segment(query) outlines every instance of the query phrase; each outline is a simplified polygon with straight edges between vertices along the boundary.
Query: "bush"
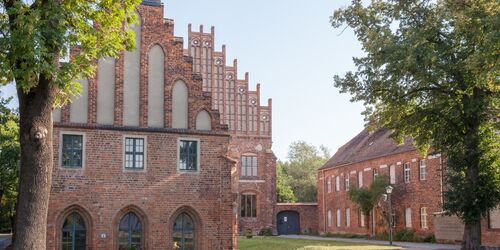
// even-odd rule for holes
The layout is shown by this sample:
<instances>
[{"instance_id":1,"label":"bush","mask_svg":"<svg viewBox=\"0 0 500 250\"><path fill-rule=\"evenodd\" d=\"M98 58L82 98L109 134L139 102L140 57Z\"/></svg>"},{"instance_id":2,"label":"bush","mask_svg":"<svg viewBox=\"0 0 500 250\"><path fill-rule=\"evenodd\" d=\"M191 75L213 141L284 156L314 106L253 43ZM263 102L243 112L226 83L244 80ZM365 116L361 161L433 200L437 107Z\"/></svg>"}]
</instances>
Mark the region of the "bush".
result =
<instances>
[{"instance_id":1,"label":"bush","mask_svg":"<svg viewBox=\"0 0 500 250\"><path fill-rule=\"evenodd\" d=\"M246 229L245 234L246 238L249 239L253 238L253 234L252 229Z\"/></svg>"},{"instance_id":2,"label":"bush","mask_svg":"<svg viewBox=\"0 0 500 250\"><path fill-rule=\"evenodd\" d=\"M273 233L272 228L268 227L261 229L259 233L260 236L273 236Z\"/></svg>"},{"instance_id":3,"label":"bush","mask_svg":"<svg viewBox=\"0 0 500 250\"><path fill-rule=\"evenodd\" d=\"M393 239L396 241L403 241L418 242L422 240L418 235L416 235L415 231L409 230L402 230L395 233Z\"/></svg>"},{"instance_id":4,"label":"bush","mask_svg":"<svg viewBox=\"0 0 500 250\"><path fill-rule=\"evenodd\" d=\"M365 234L348 234L334 233L328 232L323 235L325 237L330 237L347 238L366 238L369 236Z\"/></svg>"},{"instance_id":5,"label":"bush","mask_svg":"<svg viewBox=\"0 0 500 250\"><path fill-rule=\"evenodd\" d=\"M423 241L426 242L435 243L436 241L435 235L429 235L425 237L424 237Z\"/></svg>"}]
</instances>

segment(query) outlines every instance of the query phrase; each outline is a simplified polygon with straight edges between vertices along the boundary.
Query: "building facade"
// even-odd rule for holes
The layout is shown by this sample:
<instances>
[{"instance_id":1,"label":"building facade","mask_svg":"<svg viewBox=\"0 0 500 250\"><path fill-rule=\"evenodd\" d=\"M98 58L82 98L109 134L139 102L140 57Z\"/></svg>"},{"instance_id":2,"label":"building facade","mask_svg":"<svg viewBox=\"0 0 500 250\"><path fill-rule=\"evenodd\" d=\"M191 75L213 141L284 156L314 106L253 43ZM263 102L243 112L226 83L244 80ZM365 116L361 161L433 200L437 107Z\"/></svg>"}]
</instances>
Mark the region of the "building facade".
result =
<instances>
[{"instance_id":1,"label":"building facade","mask_svg":"<svg viewBox=\"0 0 500 250\"><path fill-rule=\"evenodd\" d=\"M214 33L190 32L187 46L182 38L174 37L174 21L163 17L164 5L158 0L149 0L137 7L139 23L131 27L136 35L136 51L124 52L117 58L103 58L97 61L97 73L95 77L81 80L82 95L71 103L53 112L54 128L54 165L48 217L47 238L47 249L235 249L238 228L250 228L256 233L264 227L274 227L275 183L275 157L272 151L271 130L271 99L265 107L260 105L259 84L256 91L249 90L248 73L243 81L237 78L236 61L233 66L226 66L225 48L220 52L214 51Z\"/></svg>"},{"instance_id":2,"label":"building facade","mask_svg":"<svg viewBox=\"0 0 500 250\"><path fill-rule=\"evenodd\" d=\"M443 200L443 191L446 187L443 173L446 173L446 160L439 154L431 153L424 157L412 146L412 141L408 139L398 146L391 138L391 131L384 129L380 129L373 132L363 131L338 150L333 156L318 172L318 217L320 233L377 234L387 232L389 224L388 217L387 201L381 198L368 219L362 212L358 205L352 202L348 195L348 190L353 187L368 187L376 177L386 176L390 185L394 188L392 192L392 226L394 232L405 230L413 231L420 236L434 236L439 242L461 242L463 235L463 226L457 217L445 216L442 208ZM482 229L482 244L488 246L500 246L500 208L489 212L481 223Z\"/></svg>"}]
</instances>

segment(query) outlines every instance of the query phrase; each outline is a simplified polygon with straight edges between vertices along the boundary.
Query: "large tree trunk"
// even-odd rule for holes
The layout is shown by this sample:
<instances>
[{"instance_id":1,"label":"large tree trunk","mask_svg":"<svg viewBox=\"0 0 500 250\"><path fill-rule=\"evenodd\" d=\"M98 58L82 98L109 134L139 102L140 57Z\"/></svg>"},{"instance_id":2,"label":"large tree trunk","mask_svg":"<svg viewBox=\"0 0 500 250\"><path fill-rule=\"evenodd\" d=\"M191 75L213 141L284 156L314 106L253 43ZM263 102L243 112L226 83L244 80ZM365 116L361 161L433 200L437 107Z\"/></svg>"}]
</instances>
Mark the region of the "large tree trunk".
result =
<instances>
[{"instance_id":1,"label":"large tree trunk","mask_svg":"<svg viewBox=\"0 0 500 250\"><path fill-rule=\"evenodd\" d=\"M52 110L56 93L55 88L49 86L50 80L41 76L37 86L31 89L29 93L25 93L20 89L18 89L20 120L20 140L21 150L19 194L18 198L15 230L16 234L14 245L14 249L19 250L46 250L46 232L48 205L51 183L53 160L52 137Z\"/></svg>"},{"instance_id":2,"label":"large tree trunk","mask_svg":"<svg viewBox=\"0 0 500 250\"><path fill-rule=\"evenodd\" d=\"M478 223L470 224L466 224L464 230L464 234L462 246L462 249L467 250L479 250L481 245L481 227L480 222Z\"/></svg>"}]
</instances>

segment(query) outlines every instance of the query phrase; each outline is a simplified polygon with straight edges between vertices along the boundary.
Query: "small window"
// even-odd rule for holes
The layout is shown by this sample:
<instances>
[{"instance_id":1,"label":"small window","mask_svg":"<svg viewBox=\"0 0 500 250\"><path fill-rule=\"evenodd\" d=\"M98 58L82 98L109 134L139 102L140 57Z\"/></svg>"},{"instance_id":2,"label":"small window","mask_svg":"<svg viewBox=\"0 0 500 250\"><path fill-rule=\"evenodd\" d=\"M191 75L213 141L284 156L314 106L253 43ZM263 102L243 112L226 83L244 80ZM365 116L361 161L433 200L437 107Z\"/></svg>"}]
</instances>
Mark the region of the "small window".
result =
<instances>
[{"instance_id":1,"label":"small window","mask_svg":"<svg viewBox=\"0 0 500 250\"><path fill-rule=\"evenodd\" d=\"M345 177L345 183L344 181L345 187L345 191L349 191L349 184L350 186L349 180L350 182L349 178L349 174L346 174Z\"/></svg>"},{"instance_id":2,"label":"small window","mask_svg":"<svg viewBox=\"0 0 500 250\"><path fill-rule=\"evenodd\" d=\"M419 163L419 172L420 180L426 180L426 165L425 160L420 160Z\"/></svg>"},{"instance_id":3,"label":"small window","mask_svg":"<svg viewBox=\"0 0 500 250\"><path fill-rule=\"evenodd\" d=\"M336 220L336 226L339 227L341 226L341 213L340 209L337 209Z\"/></svg>"},{"instance_id":4,"label":"small window","mask_svg":"<svg viewBox=\"0 0 500 250\"><path fill-rule=\"evenodd\" d=\"M373 180L374 180L378 177L379 173L378 174L378 169L373 169Z\"/></svg>"},{"instance_id":5,"label":"small window","mask_svg":"<svg viewBox=\"0 0 500 250\"><path fill-rule=\"evenodd\" d=\"M421 225L422 229L427 229L428 227L427 218L428 216L427 211L427 207L423 207L420 209L420 213Z\"/></svg>"},{"instance_id":6,"label":"small window","mask_svg":"<svg viewBox=\"0 0 500 250\"><path fill-rule=\"evenodd\" d=\"M350 208L346 208L345 214L346 220L346 227L350 227Z\"/></svg>"},{"instance_id":7,"label":"small window","mask_svg":"<svg viewBox=\"0 0 500 250\"><path fill-rule=\"evenodd\" d=\"M500 206L496 208L489 211L488 214L489 229L500 229Z\"/></svg>"},{"instance_id":8,"label":"small window","mask_svg":"<svg viewBox=\"0 0 500 250\"><path fill-rule=\"evenodd\" d=\"M361 172L358 172L358 185L360 189L363 185L363 171L359 171Z\"/></svg>"},{"instance_id":9,"label":"small window","mask_svg":"<svg viewBox=\"0 0 500 250\"><path fill-rule=\"evenodd\" d=\"M390 184L396 184L396 169L395 165L391 165L389 168L390 180Z\"/></svg>"},{"instance_id":10,"label":"small window","mask_svg":"<svg viewBox=\"0 0 500 250\"><path fill-rule=\"evenodd\" d=\"M79 134L62 134L62 141L61 164L62 167L73 168L82 168L84 155L83 154L83 135Z\"/></svg>"},{"instance_id":11,"label":"small window","mask_svg":"<svg viewBox=\"0 0 500 250\"><path fill-rule=\"evenodd\" d=\"M411 228L412 226L412 219L411 208L406 208L405 211L405 220L406 228Z\"/></svg>"},{"instance_id":12,"label":"small window","mask_svg":"<svg viewBox=\"0 0 500 250\"><path fill-rule=\"evenodd\" d=\"M124 162L125 169L134 170L140 170L144 169L145 153L145 139L143 138L125 137L125 152L124 154L125 158Z\"/></svg>"},{"instance_id":13,"label":"small window","mask_svg":"<svg viewBox=\"0 0 500 250\"><path fill-rule=\"evenodd\" d=\"M328 177L327 184L327 192L330 193L331 193L331 183L332 185L331 181L331 177Z\"/></svg>"},{"instance_id":14,"label":"small window","mask_svg":"<svg viewBox=\"0 0 500 250\"><path fill-rule=\"evenodd\" d=\"M241 159L241 175L247 177L256 177L257 175L257 157L255 156L242 156Z\"/></svg>"},{"instance_id":15,"label":"small window","mask_svg":"<svg viewBox=\"0 0 500 250\"><path fill-rule=\"evenodd\" d=\"M339 176L336 176L335 180L336 184L336 191L339 191L340 189L340 181Z\"/></svg>"},{"instance_id":16,"label":"small window","mask_svg":"<svg viewBox=\"0 0 500 250\"><path fill-rule=\"evenodd\" d=\"M328 227L331 227L332 225L332 211L330 210L328 210L327 219Z\"/></svg>"},{"instance_id":17,"label":"small window","mask_svg":"<svg viewBox=\"0 0 500 250\"><path fill-rule=\"evenodd\" d=\"M248 217L246 218L256 217L256 195L241 195L241 208L240 206L241 213L241 217Z\"/></svg>"},{"instance_id":18,"label":"small window","mask_svg":"<svg viewBox=\"0 0 500 250\"><path fill-rule=\"evenodd\" d=\"M365 227L365 217L363 212L361 208L358 209L358 210L359 226L361 227Z\"/></svg>"},{"instance_id":19,"label":"small window","mask_svg":"<svg viewBox=\"0 0 500 250\"><path fill-rule=\"evenodd\" d=\"M182 171L190 171L194 172L198 170L199 163L198 159L199 149L199 141L195 140L188 140L180 139L179 142L179 149L178 169Z\"/></svg>"},{"instance_id":20,"label":"small window","mask_svg":"<svg viewBox=\"0 0 500 250\"><path fill-rule=\"evenodd\" d=\"M405 163L403 168L404 170L404 179L405 183L409 183L410 181L410 167L409 163Z\"/></svg>"}]
</instances>

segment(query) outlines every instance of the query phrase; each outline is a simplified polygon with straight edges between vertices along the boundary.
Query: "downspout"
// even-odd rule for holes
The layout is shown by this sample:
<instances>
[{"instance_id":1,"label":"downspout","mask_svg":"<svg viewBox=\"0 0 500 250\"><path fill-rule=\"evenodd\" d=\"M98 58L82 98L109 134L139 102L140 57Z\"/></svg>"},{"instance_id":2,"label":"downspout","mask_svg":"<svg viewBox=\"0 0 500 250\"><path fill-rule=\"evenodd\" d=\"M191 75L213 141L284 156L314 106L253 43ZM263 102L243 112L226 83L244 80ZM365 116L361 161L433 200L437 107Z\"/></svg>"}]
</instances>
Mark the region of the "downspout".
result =
<instances>
[{"instance_id":1,"label":"downspout","mask_svg":"<svg viewBox=\"0 0 500 250\"><path fill-rule=\"evenodd\" d=\"M323 169L322 171L321 170L322 174L323 185L322 183L323 189L323 207L322 212L323 218L322 218L324 226L324 230L326 234L326 221L325 217L326 205L325 188L325 174Z\"/></svg>"}]
</instances>

